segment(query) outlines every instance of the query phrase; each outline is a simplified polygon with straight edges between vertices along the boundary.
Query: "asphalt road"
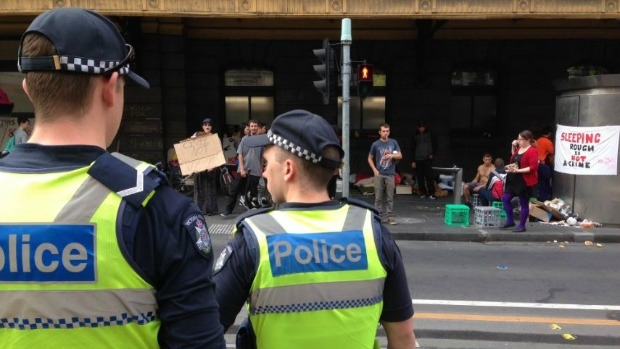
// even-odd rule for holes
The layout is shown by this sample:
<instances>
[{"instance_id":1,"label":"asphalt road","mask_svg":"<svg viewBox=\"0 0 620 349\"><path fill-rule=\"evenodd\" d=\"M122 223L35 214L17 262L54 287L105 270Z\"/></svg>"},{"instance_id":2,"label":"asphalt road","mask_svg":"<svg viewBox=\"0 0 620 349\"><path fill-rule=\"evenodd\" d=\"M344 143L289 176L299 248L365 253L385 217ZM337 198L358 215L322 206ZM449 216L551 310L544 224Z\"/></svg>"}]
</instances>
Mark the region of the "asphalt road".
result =
<instances>
[{"instance_id":1,"label":"asphalt road","mask_svg":"<svg viewBox=\"0 0 620 349\"><path fill-rule=\"evenodd\" d=\"M574 346L585 348L599 348L620 347L620 269L620 244L610 244L600 247L577 243L572 244L546 243L474 243L398 241L408 272L409 282L416 311L416 332L423 346L442 348L564 348Z\"/></svg>"},{"instance_id":2,"label":"asphalt road","mask_svg":"<svg viewBox=\"0 0 620 349\"><path fill-rule=\"evenodd\" d=\"M556 243L502 242L486 243L398 241L407 268L410 288L416 312L415 319L416 333L423 348L539 348L543 349L575 347L586 348L620 348L620 265L620 244L588 245L581 243ZM222 249L229 235L214 233L213 238L216 254ZM234 327L227 336L229 347L234 348ZM383 348L387 345L380 329L378 334Z\"/></svg>"}]
</instances>

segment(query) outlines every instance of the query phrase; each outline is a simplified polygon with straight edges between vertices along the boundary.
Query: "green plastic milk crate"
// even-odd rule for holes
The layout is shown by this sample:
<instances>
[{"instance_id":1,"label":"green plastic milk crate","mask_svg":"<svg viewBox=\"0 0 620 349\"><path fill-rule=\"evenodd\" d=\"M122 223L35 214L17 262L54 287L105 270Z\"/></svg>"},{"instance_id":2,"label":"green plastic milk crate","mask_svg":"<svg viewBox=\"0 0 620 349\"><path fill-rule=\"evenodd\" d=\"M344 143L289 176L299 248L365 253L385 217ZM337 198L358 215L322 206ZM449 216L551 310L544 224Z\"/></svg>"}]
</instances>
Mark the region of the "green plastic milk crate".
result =
<instances>
[{"instance_id":1,"label":"green plastic milk crate","mask_svg":"<svg viewBox=\"0 0 620 349\"><path fill-rule=\"evenodd\" d=\"M467 205L459 204L445 204L445 211L444 220L445 224L452 226L468 226L469 224L470 209Z\"/></svg>"},{"instance_id":2,"label":"green plastic milk crate","mask_svg":"<svg viewBox=\"0 0 620 349\"><path fill-rule=\"evenodd\" d=\"M503 208L503 203L500 201L494 201L491 206L497 208L501 210L500 214L500 218L504 219L506 218L506 214Z\"/></svg>"}]
</instances>

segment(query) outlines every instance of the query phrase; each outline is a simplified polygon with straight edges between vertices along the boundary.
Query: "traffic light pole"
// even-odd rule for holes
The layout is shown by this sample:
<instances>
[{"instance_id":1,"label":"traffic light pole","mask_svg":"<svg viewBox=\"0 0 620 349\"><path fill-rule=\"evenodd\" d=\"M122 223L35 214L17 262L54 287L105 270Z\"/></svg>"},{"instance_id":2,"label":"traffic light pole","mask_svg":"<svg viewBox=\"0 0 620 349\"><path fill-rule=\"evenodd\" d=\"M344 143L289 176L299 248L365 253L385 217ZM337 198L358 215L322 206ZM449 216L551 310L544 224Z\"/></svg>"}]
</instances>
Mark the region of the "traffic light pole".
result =
<instances>
[{"instance_id":1,"label":"traffic light pole","mask_svg":"<svg viewBox=\"0 0 620 349\"><path fill-rule=\"evenodd\" d=\"M350 47L352 42L351 27L351 20L347 18L342 19L341 32L342 56L342 144L345 154L343 161L344 163L342 170L342 197L348 198L349 196L350 152L350 90L351 70Z\"/></svg>"}]
</instances>

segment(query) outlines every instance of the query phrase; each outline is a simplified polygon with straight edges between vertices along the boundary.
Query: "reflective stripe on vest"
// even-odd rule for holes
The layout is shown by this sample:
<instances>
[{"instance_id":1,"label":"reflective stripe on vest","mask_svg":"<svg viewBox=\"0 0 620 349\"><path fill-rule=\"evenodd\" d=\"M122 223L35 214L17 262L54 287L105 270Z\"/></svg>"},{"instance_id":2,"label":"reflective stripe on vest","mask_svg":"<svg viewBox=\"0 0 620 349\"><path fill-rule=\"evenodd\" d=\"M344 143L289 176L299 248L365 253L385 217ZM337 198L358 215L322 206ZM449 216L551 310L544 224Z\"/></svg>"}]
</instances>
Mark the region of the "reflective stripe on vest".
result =
<instances>
[{"instance_id":1,"label":"reflective stripe on vest","mask_svg":"<svg viewBox=\"0 0 620 349\"><path fill-rule=\"evenodd\" d=\"M48 348L82 347L87 343L89 348L125 347L130 348L157 348L159 321L156 316L157 305L154 288L136 272L122 254L117 239L117 218L122 198L88 175L88 167L68 172L33 174L0 173L0 190L15 204L0 211L0 305L0 348L36 347L36 344L45 343ZM149 165L142 163L135 167L140 174Z\"/></svg>"},{"instance_id":2,"label":"reflective stripe on vest","mask_svg":"<svg viewBox=\"0 0 620 349\"><path fill-rule=\"evenodd\" d=\"M267 348L372 348L382 307L384 281L387 274L380 261L371 224L372 211L352 205L345 205L332 210L286 210L274 211L246 218L244 223L253 234L259 246L259 263L250 292L249 307L250 320L257 336L258 349Z\"/></svg>"}]
</instances>

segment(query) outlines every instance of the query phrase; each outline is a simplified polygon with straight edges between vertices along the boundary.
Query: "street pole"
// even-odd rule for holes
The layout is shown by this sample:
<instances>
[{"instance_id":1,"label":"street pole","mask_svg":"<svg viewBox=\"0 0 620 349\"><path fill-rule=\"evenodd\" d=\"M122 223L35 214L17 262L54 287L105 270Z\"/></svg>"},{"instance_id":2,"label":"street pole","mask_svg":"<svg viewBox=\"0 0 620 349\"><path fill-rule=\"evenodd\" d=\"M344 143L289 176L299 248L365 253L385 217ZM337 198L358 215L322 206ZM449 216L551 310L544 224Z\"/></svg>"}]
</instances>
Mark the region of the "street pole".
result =
<instances>
[{"instance_id":1,"label":"street pole","mask_svg":"<svg viewBox=\"0 0 620 349\"><path fill-rule=\"evenodd\" d=\"M342 53L342 144L345 155L343 160L344 164L342 170L342 197L349 198L349 184L350 164L349 160L350 156L350 142L349 138L350 134L350 88L351 70L350 47L352 42L351 27L351 20L345 17L342 21L341 35Z\"/></svg>"}]
</instances>

